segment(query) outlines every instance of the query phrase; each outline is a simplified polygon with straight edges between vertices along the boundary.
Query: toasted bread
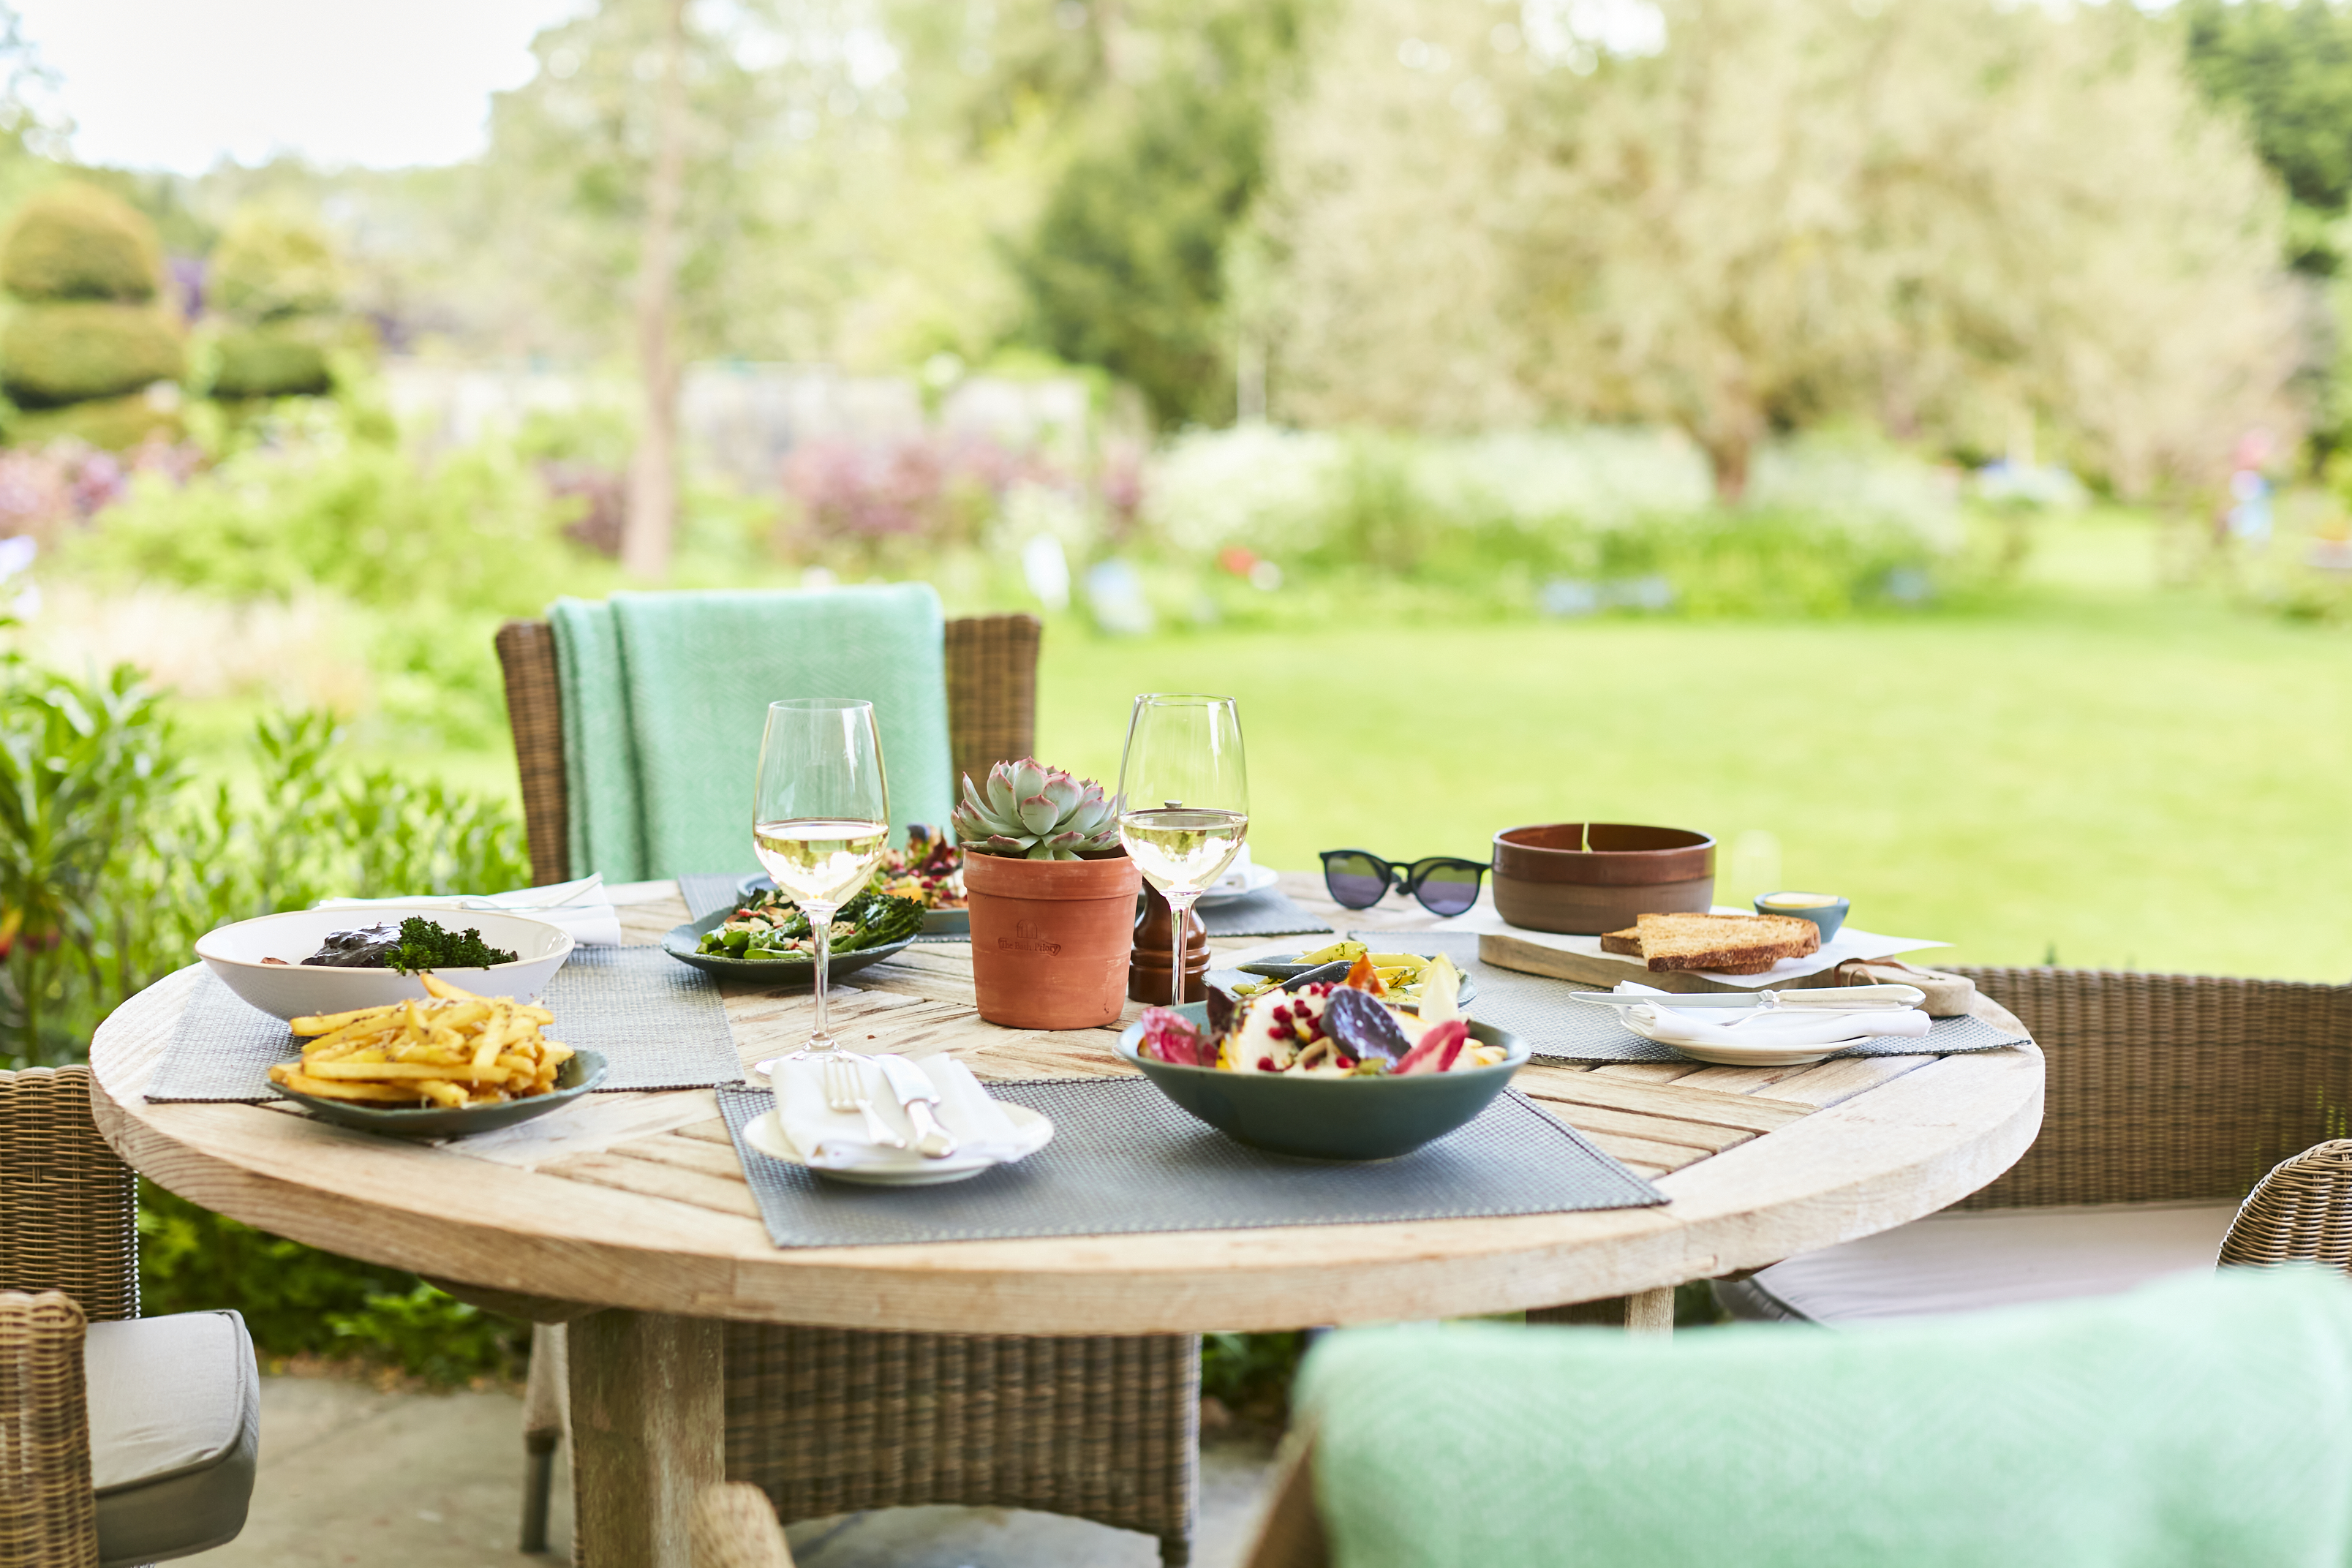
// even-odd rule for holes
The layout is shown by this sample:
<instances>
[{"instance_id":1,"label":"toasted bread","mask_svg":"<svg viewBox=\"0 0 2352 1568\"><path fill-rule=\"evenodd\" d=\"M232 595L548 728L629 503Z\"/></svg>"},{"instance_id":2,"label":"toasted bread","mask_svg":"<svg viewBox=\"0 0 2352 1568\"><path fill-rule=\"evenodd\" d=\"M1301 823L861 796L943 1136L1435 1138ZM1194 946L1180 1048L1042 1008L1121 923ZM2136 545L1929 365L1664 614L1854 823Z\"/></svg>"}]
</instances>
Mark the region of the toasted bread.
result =
<instances>
[{"instance_id":1,"label":"toasted bread","mask_svg":"<svg viewBox=\"0 0 2352 1568\"><path fill-rule=\"evenodd\" d=\"M1641 957L1650 972L1700 971L1741 974L1765 973L1782 959L1807 955L1820 949L1819 927L1808 920L1768 915L1674 913L1639 915L1636 926L1601 935L1603 952Z\"/></svg>"}]
</instances>

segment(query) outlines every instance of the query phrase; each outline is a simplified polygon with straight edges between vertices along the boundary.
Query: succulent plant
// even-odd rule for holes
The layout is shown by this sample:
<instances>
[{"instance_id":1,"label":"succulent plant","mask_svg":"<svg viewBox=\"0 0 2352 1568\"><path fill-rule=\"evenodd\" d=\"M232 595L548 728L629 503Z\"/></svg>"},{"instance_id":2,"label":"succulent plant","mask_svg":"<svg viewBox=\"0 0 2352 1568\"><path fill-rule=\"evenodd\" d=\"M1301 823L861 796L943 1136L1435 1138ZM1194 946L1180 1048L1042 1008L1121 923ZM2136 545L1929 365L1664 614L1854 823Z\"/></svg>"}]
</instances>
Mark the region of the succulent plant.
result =
<instances>
[{"instance_id":1,"label":"succulent plant","mask_svg":"<svg viewBox=\"0 0 2352 1568\"><path fill-rule=\"evenodd\" d=\"M976 786L968 773L963 780L963 798L951 818L961 845L967 852L1011 858L1071 860L1084 853L1118 847L1118 805L1095 781L1079 779L1031 759L996 763L990 771L985 786Z\"/></svg>"}]
</instances>

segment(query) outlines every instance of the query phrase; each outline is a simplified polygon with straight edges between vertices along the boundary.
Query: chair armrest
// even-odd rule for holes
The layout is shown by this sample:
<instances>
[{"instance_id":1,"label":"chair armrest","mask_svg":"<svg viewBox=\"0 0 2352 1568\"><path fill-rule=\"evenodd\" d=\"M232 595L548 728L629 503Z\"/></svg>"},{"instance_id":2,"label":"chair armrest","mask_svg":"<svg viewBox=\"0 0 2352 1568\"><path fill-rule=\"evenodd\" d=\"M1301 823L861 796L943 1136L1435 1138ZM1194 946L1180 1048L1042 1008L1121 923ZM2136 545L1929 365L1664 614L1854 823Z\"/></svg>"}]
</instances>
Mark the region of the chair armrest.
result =
<instances>
[{"instance_id":1,"label":"chair armrest","mask_svg":"<svg viewBox=\"0 0 2352 1568\"><path fill-rule=\"evenodd\" d=\"M690 1562L693 1568L793 1568L793 1560L772 1506L758 1487L735 1481L707 1487L697 1499L690 1526Z\"/></svg>"},{"instance_id":2,"label":"chair armrest","mask_svg":"<svg viewBox=\"0 0 2352 1568\"><path fill-rule=\"evenodd\" d=\"M83 1354L85 1318L78 1303L59 1291L0 1292L0 1448L8 1455L8 1484L0 1487L0 1561L47 1568L95 1568L99 1561Z\"/></svg>"},{"instance_id":3,"label":"chair armrest","mask_svg":"<svg viewBox=\"0 0 2352 1568\"><path fill-rule=\"evenodd\" d=\"M2273 1266L2288 1263L2317 1263L2341 1270L2352 1269L2352 1139L2324 1142L2280 1163L2265 1175L2241 1206L2223 1244L2219 1261L2224 1266Z\"/></svg>"}]
</instances>

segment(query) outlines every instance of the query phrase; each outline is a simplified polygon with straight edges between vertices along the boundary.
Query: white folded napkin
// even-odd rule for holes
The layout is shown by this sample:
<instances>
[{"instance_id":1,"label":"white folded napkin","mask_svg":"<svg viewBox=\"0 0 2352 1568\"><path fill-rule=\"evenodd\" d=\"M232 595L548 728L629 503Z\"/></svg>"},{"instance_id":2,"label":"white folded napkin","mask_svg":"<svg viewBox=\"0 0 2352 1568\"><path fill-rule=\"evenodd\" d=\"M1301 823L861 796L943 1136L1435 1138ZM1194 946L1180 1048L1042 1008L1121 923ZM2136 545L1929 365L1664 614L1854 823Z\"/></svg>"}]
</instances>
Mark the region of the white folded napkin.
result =
<instances>
[{"instance_id":1,"label":"white folded napkin","mask_svg":"<svg viewBox=\"0 0 2352 1568\"><path fill-rule=\"evenodd\" d=\"M1707 1015L1654 1004L1626 1009L1627 1020L1647 1037L1667 1044L1790 1047L1838 1045L1876 1037L1917 1037L1927 1035L1933 1024L1927 1014L1916 1008L1863 1012L1825 1009L1774 1008L1727 1015L1717 1010Z\"/></svg>"},{"instance_id":2,"label":"white folded napkin","mask_svg":"<svg viewBox=\"0 0 2352 1568\"><path fill-rule=\"evenodd\" d=\"M781 1061L772 1075L778 1117L785 1133L813 1169L918 1170L930 1163L913 1147L917 1138L910 1121L876 1065L864 1059L853 1063L881 1121L909 1145L903 1151L870 1142L863 1114L855 1109L837 1112L827 1107L822 1062L806 1059ZM935 1114L957 1142L953 1159L982 1158L1001 1163L1018 1160L1026 1152L1010 1118L965 1066L950 1058L933 1057L919 1062L941 1098Z\"/></svg>"},{"instance_id":3,"label":"white folded napkin","mask_svg":"<svg viewBox=\"0 0 2352 1568\"><path fill-rule=\"evenodd\" d=\"M601 873L572 881L489 895L467 894L360 900L344 898L323 900L315 907L328 909L392 906L503 911L525 916L563 928L579 946L620 945L623 939L617 915L603 886Z\"/></svg>"}]
</instances>

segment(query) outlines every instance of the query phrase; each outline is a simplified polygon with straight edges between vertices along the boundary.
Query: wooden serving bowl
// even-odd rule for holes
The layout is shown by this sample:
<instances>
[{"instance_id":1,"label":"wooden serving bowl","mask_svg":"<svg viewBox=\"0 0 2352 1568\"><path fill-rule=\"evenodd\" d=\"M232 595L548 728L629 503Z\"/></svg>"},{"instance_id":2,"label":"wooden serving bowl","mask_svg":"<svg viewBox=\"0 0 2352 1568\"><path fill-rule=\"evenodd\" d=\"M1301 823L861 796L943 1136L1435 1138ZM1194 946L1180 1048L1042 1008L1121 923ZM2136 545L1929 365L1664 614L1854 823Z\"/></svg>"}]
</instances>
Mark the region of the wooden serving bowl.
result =
<instances>
[{"instance_id":1,"label":"wooden serving bowl","mask_svg":"<svg viewBox=\"0 0 2352 1568\"><path fill-rule=\"evenodd\" d=\"M1591 935L1629 927L1643 913L1705 912L1713 906L1715 839L1690 830L1639 825L1565 823L1518 826L1496 833L1492 847L1495 907L1507 922L1528 930Z\"/></svg>"}]
</instances>

